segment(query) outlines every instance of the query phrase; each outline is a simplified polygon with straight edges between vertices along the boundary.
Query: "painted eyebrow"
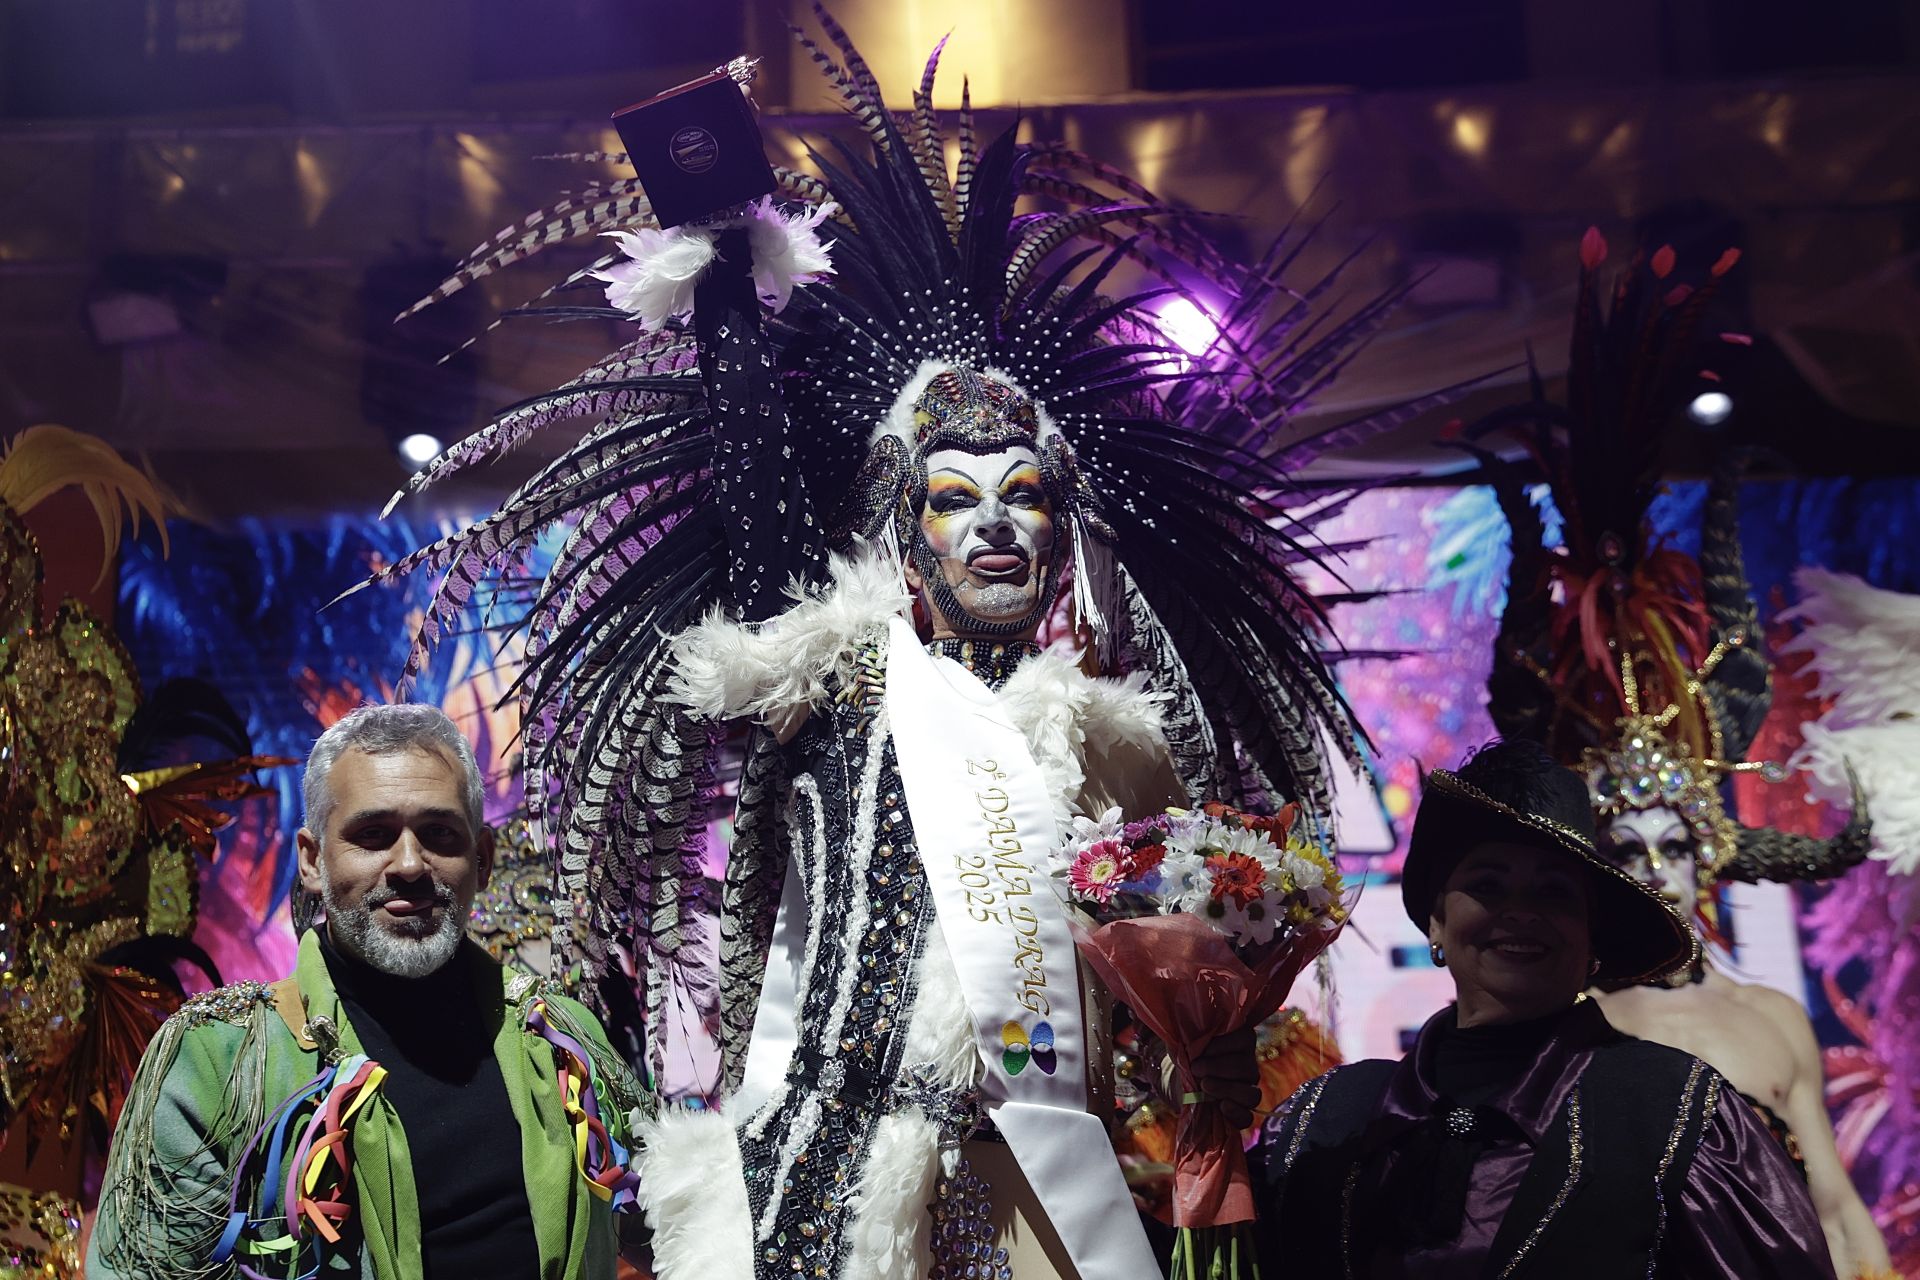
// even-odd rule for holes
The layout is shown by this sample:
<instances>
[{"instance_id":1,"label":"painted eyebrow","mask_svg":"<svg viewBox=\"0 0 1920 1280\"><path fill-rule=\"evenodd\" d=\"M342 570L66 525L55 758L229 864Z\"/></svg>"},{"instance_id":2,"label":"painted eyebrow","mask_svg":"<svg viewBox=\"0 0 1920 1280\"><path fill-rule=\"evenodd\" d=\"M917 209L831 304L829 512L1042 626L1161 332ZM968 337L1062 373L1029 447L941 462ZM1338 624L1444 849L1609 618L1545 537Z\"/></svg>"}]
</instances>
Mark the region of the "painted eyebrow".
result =
<instances>
[{"instance_id":1,"label":"painted eyebrow","mask_svg":"<svg viewBox=\"0 0 1920 1280\"><path fill-rule=\"evenodd\" d=\"M1031 461L1017 461L1012 463L995 483L1003 485L1014 472L1023 469L1033 470L1038 478L1038 465ZM940 468L930 474L930 480L932 475L950 474L959 477L968 484L977 488L977 483L966 473L953 468Z\"/></svg>"}]
</instances>

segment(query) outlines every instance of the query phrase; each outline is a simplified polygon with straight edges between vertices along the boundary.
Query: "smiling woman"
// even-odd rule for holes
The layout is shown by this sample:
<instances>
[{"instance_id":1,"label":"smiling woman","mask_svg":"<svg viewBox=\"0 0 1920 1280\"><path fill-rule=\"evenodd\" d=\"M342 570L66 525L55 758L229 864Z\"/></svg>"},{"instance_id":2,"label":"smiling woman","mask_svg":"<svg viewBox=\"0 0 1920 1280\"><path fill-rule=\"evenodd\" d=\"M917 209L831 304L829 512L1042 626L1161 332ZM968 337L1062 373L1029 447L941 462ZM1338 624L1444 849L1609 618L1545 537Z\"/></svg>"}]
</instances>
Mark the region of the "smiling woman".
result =
<instances>
[{"instance_id":1,"label":"smiling woman","mask_svg":"<svg viewBox=\"0 0 1920 1280\"><path fill-rule=\"evenodd\" d=\"M1687 966L1698 946L1680 916L1655 892L1601 859L1584 782L1530 741L1491 744L1456 771L1428 775L1403 874L1403 906L1430 937L1433 960L1454 979L1458 1002L1430 1018L1404 1062L1368 1061L1337 1069L1301 1087L1269 1130L1262 1261L1276 1273L1459 1277L1509 1273L1526 1260L1532 1274L1674 1277L1831 1277L1826 1247L1804 1187L1751 1110L1698 1058L1617 1033L1583 990L1628 985Z\"/></svg>"},{"instance_id":2,"label":"smiling woman","mask_svg":"<svg viewBox=\"0 0 1920 1280\"><path fill-rule=\"evenodd\" d=\"M1433 906L1429 929L1435 962L1447 965L1455 979L1459 1005L1458 1024L1461 1028L1540 1017L1567 1008L1584 987L1594 968L1588 918L1590 893L1586 874L1563 857L1520 843L1489 843L1476 847L1458 862Z\"/></svg>"}]
</instances>

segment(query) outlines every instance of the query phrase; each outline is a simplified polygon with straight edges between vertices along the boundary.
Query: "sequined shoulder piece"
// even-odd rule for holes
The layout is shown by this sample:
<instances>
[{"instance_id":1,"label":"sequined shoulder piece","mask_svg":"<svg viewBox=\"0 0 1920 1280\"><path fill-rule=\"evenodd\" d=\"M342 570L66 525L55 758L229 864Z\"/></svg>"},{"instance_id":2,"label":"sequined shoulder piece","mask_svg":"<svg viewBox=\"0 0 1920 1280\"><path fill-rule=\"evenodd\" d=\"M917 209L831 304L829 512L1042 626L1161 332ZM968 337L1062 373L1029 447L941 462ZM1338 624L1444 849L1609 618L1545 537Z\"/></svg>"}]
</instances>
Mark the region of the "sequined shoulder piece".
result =
<instances>
[{"instance_id":1,"label":"sequined shoulder piece","mask_svg":"<svg viewBox=\"0 0 1920 1280\"><path fill-rule=\"evenodd\" d=\"M271 1004L273 998L270 984L253 981L242 981L199 994L187 1000L175 1016L191 1029L216 1020L241 1025L256 1004Z\"/></svg>"},{"instance_id":2,"label":"sequined shoulder piece","mask_svg":"<svg viewBox=\"0 0 1920 1280\"><path fill-rule=\"evenodd\" d=\"M505 982L504 995L508 1004L517 1006L539 994L557 994L561 992L557 984L523 971L514 971L509 974Z\"/></svg>"}]
</instances>

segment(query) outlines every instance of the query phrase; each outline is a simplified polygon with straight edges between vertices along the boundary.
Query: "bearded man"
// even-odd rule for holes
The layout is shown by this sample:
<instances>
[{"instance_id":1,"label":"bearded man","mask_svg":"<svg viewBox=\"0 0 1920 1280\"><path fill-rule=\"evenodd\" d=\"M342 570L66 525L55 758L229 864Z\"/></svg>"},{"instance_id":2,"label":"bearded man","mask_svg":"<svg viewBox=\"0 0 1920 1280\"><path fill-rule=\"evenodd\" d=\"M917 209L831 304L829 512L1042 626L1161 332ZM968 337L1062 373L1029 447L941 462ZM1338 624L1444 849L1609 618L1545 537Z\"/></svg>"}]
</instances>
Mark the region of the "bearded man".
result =
<instances>
[{"instance_id":1,"label":"bearded man","mask_svg":"<svg viewBox=\"0 0 1920 1280\"><path fill-rule=\"evenodd\" d=\"M613 1276L617 1246L612 1211L633 1203L624 1145L641 1091L586 1010L528 975L510 975L464 935L473 900L491 874L495 841L482 816L482 782L471 746L442 712L425 706L367 706L350 713L324 732L309 756L304 784L307 824L297 835L300 885L323 904L325 918L303 934L295 975L276 983L242 982L193 998L161 1030L146 1054L113 1143L87 1266L92 1276L208 1275L327 1267L382 1280L467 1276Z\"/></svg>"}]
</instances>

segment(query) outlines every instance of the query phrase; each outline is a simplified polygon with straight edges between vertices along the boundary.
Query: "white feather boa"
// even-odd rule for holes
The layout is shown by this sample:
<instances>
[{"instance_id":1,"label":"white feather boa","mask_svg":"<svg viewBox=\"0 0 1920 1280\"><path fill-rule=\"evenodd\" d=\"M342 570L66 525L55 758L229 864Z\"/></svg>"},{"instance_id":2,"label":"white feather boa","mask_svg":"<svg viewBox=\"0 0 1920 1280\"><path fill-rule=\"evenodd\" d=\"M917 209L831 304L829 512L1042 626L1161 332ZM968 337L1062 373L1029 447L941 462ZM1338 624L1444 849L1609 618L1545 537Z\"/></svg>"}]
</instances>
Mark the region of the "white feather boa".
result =
<instances>
[{"instance_id":1,"label":"white feather boa","mask_svg":"<svg viewBox=\"0 0 1920 1280\"><path fill-rule=\"evenodd\" d=\"M753 1228L742 1167L732 1123L717 1112L671 1110L639 1125L636 1134L639 1205L653 1234L653 1260L659 1275L671 1280L753 1280Z\"/></svg>"},{"instance_id":2,"label":"white feather boa","mask_svg":"<svg viewBox=\"0 0 1920 1280\"><path fill-rule=\"evenodd\" d=\"M845 1275L851 1280L914 1280L930 1271L931 1205L939 1167L939 1132L919 1111L907 1110L886 1115L877 1125L859 1185L849 1202L851 1213L847 1231L848 1252Z\"/></svg>"},{"instance_id":3,"label":"white feather boa","mask_svg":"<svg viewBox=\"0 0 1920 1280\"><path fill-rule=\"evenodd\" d=\"M907 610L909 599L896 564L869 550L851 557L831 556L829 587L819 595L811 594L796 582L788 590L795 604L770 621L755 627L732 620L716 605L703 620L674 637L675 668L667 696L700 714L717 719L778 718L798 707L822 704L853 676L853 659L861 643L883 634L890 618Z\"/></svg>"},{"instance_id":4,"label":"white feather boa","mask_svg":"<svg viewBox=\"0 0 1920 1280\"><path fill-rule=\"evenodd\" d=\"M1021 664L998 693L1003 708L1026 739L1048 784L1058 830L1064 835L1081 809L1080 799L1090 774L1098 772L1103 762L1127 754L1143 756L1164 748L1160 697L1145 690L1144 676L1137 674L1118 680L1088 678L1069 655L1049 650Z\"/></svg>"},{"instance_id":5,"label":"white feather boa","mask_svg":"<svg viewBox=\"0 0 1920 1280\"><path fill-rule=\"evenodd\" d=\"M882 635L890 618L905 614L910 602L896 563L876 549L867 548L853 555L830 558L828 588L814 595L796 583L788 589L794 604L774 619L756 626L729 620L718 606L674 639L675 662L668 698L706 717L776 719L801 706L824 705L852 676L857 647ZM1111 758L1163 749L1161 696L1148 691L1140 674L1120 680L1087 678L1070 655L1048 650L1022 664L999 692L999 700L1028 743L1046 777L1059 829L1067 831L1090 772Z\"/></svg>"}]
</instances>

